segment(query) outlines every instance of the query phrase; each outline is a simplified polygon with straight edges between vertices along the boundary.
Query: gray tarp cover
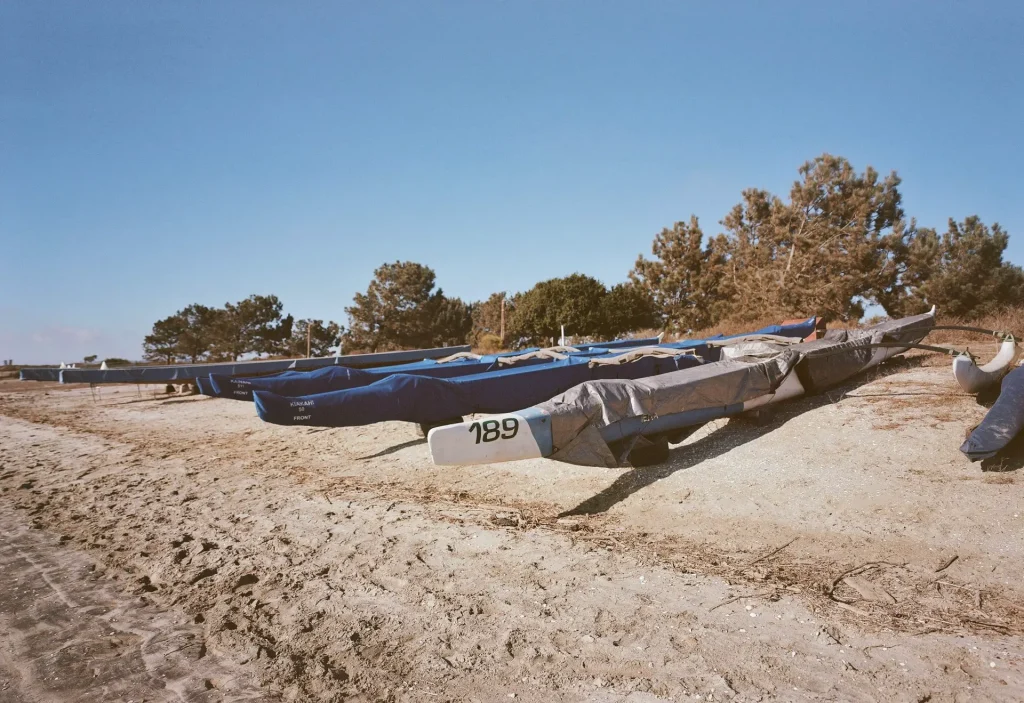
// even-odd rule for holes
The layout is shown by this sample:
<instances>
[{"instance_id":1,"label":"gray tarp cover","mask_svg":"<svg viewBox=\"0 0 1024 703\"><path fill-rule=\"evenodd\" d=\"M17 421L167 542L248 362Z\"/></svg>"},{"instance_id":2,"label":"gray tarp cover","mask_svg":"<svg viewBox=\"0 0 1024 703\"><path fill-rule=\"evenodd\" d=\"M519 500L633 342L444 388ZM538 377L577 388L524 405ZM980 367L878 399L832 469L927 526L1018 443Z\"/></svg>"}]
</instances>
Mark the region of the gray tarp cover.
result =
<instances>
[{"instance_id":1,"label":"gray tarp cover","mask_svg":"<svg viewBox=\"0 0 1024 703\"><path fill-rule=\"evenodd\" d=\"M252 361L217 364L205 364L170 366L127 367L104 370L66 369L60 371L61 383L162 383L190 381L199 376L219 375L254 375L289 370L310 370L327 366L337 365L355 368L403 363L443 357L470 350L469 345L418 350L412 350L318 358L265 361ZM26 378L23 371L22 380L36 380Z\"/></svg>"},{"instance_id":2,"label":"gray tarp cover","mask_svg":"<svg viewBox=\"0 0 1024 703\"><path fill-rule=\"evenodd\" d=\"M883 342L918 343L935 324L933 315L928 314L887 321L862 330L836 330L827 332L825 338L788 347L778 344L776 356L761 358L773 346L773 340L754 335L735 340L733 346L747 345L753 355L739 359L729 359L641 380L588 381L537 407L550 414L553 450L552 459L583 465L615 467L619 462L600 434L600 428L625 419L647 416L651 418L707 408L733 406L775 391L790 372L796 372L807 393L836 385L900 350L887 348L872 349L869 344Z\"/></svg>"},{"instance_id":3,"label":"gray tarp cover","mask_svg":"<svg viewBox=\"0 0 1024 703\"><path fill-rule=\"evenodd\" d=\"M798 376L807 393L813 393L842 383L867 367L898 353L900 349L882 348L873 348L868 345L884 342L916 343L921 341L935 324L935 317L928 314L886 321L862 330L828 330L822 339L802 344L798 348L803 357L797 368ZM849 350L845 353L839 353L841 349Z\"/></svg>"},{"instance_id":4,"label":"gray tarp cover","mask_svg":"<svg viewBox=\"0 0 1024 703\"><path fill-rule=\"evenodd\" d=\"M1024 366L1019 366L1002 379L1000 395L979 426L975 428L960 449L971 461L978 461L990 458L1005 447L1012 439L1024 429Z\"/></svg>"},{"instance_id":5,"label":"gray tarp cover","mask_svg":"<svg viewBox=\"0 0 1024 703\"><path fill-rule=\"evenodd\" d=\"M735 360L722 361L640 380L615 380L586 382L537 407L550 414L554 452L550 458L576 464L615 467L618 461L601 436L598 428L630 417L647 416L654 417L714 406L724 407L747 401L774 391L800 358L798 353L786 350L771 359L751 363Z\"/></svg>"}]
</instances>

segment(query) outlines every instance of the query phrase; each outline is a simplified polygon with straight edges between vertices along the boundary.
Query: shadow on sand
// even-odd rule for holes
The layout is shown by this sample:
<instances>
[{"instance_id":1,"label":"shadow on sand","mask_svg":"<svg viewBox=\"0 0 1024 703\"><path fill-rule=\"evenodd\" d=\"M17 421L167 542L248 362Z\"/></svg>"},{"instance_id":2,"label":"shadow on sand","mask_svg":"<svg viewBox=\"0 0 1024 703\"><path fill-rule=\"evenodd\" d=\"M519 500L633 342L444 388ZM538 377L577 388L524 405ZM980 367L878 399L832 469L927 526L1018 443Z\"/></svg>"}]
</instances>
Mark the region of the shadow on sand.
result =
<instances>
[{"instance_id":1,"label":"shadow on sand","mask_svg":"<svg viewBox=\"0 0 1024 703\"><path fill-rule=\"evenodd\" d=\"M413 446L422 445L427 443L427 438L418 438L389 447L376 453L366 456L358 457L357 460L366 460L392 454Z\"/></svg>"},{"instance_id":2,"label":"shadow on sand","mask_svg":"<svg viewBox=\"0 0 1024 703\"><path fill-rule=\"evenodd\" d=\"M856 377L847 383L816 395L802 397L765 410L769 411L757 418L735 418L729 421L716 420L717 429L697 441L672 449L668 461L657 465L632 468L619 476L611 485L574 507L560 514L560 517L602 513L649 485L692 467L704 461L715 458L757 439L779 428L791 419L809 411L838 402L852 391L886 376L921 366L925 356L897 358L883 366Z\"/></svg>"},{"instance_id":3,"label":"shadow on sand","mask_svg":"<svg viewBox=\"0 0 1024 703\"><path fill-rule=\"evenodd\" d=\"M172 405L177 404L198 402L207 399L209 396L196 395L198 396L191 396L173 399L166 400L159 404L163 405Z\"/></svg>"}]
</instances>

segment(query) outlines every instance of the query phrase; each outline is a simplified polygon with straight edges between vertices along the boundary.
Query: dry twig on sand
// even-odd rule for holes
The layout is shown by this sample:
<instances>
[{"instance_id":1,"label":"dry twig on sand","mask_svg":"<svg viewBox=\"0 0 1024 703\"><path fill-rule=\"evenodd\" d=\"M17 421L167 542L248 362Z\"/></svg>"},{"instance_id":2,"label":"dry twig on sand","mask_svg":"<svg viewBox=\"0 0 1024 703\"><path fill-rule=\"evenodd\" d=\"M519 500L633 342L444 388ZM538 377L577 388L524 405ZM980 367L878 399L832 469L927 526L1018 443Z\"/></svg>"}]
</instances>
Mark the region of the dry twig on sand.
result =
<instances>
[{"instance_id":1,"label":"dry twig on sand","mask_svg":"<svg viewBox=\"0 0 1024 703\"><path fill-rule=\"evenodd\" d=\"M847 570L843 572L833 579L825 594L837 602L842 602L834 596L834 590L845 577L857 575L872 567L879 566L886 566L901 567L905 564L896 564L884 561L872 561L860 565Z\"/></svg>"},{"instance_id":2,"label":"dry twig on sand","mask_svg":"<svg viewBox=\"0 0 1024 703\"><path fill-rule=\"evenodd\" d=\"M714 611L719 608L739 600L746 598L758 598L773 595L774 591L768 591L760 593L739 595L728 599L717 604L709 609L708 612Z\"/></svg>"},{"instance_id":3,"label":"dry twig on sand","mask_svg":"<svg viewBox=\"0 0 1024 703\"><path fill-rule=\"evenodd\" d=\"M756 559L748 563L746 566L751 566L767 559L777 554L792 544L800 538L797 536L787 542L779 547Z\"/></svg>"}]
</instances>

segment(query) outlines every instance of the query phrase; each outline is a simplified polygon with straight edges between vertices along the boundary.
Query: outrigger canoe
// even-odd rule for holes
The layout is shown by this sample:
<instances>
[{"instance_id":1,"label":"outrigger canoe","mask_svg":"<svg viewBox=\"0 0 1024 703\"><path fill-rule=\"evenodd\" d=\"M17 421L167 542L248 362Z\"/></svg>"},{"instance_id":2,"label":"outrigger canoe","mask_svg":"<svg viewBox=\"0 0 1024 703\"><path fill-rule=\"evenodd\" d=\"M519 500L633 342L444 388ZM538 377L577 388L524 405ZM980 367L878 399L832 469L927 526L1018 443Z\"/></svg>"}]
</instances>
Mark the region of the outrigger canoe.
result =
<instances>
[{"instance_id":1,"label":"outrigger canoe","mask_svg":"<svg viewBox=\"0 0 1024 703\"><path fill-rule=\"evenodd\" d=\"M667 454L667 443L679 441L691 430L714 419L732 416L769 404L830 388L920 342L935 325L934 309L930 313L886 322L861 330L830 330L819 340L795 344L793 339L748 336L723 341L720 360L650 378L587 381L543 403L515 412L433 428L427 437L433 462L440 465L480 464L541 457L582 465L613 467L624 464L638 448L661 446Z\"/></svg>"}]
</instances>

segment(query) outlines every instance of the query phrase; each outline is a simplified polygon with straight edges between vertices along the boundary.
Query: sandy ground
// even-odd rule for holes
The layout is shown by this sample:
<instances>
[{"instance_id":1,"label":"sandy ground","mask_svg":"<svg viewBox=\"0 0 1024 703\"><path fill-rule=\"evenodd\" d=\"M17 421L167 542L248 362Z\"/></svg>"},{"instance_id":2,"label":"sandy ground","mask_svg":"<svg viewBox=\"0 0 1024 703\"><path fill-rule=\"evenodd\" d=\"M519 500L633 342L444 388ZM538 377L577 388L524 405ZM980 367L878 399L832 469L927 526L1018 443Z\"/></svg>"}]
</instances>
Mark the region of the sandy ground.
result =
<instances>
[{"instance_id":1,"label":"sandy ground","mask_svg":"<svg viewBox=\"0 0 1024 703\"><path fill-rule=\"evenodd\" d=\"M956 390L948 368L904 363L830 393L790 404L768 419L714 422L676 448L664 466L609 471L538 460L483 467L436 468L410 426L395 424L345 429L286 428L262 424L247 402L155 395L152 390L67 388L0 383L0 701L165 700L542 701L771 700L954 701L1024 700L1024 487L1018 460L971 466L957 451L966 429L986 410Z\"/></svg>"}]
</instances>

